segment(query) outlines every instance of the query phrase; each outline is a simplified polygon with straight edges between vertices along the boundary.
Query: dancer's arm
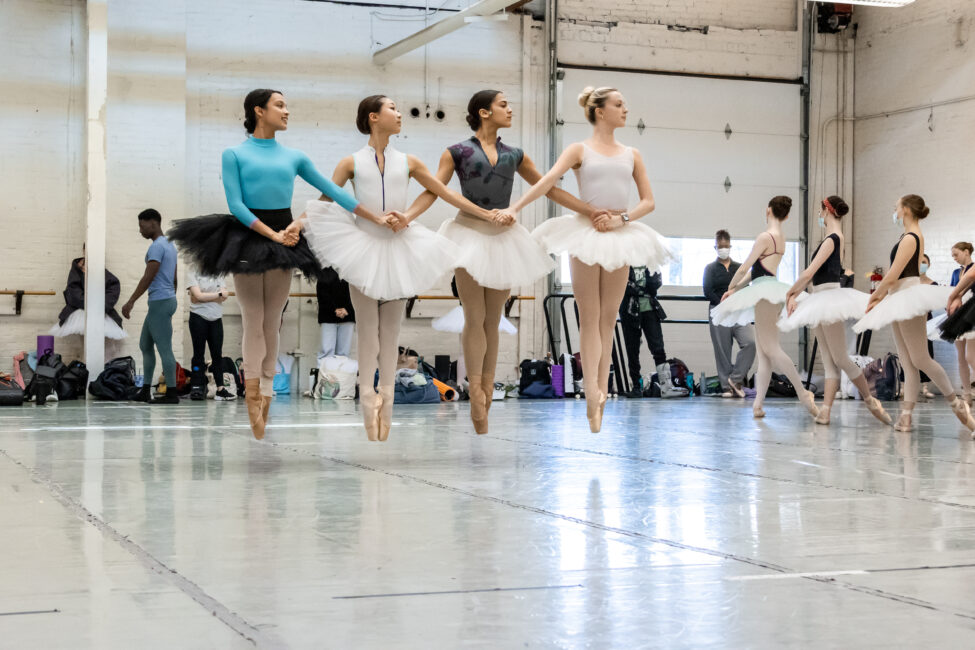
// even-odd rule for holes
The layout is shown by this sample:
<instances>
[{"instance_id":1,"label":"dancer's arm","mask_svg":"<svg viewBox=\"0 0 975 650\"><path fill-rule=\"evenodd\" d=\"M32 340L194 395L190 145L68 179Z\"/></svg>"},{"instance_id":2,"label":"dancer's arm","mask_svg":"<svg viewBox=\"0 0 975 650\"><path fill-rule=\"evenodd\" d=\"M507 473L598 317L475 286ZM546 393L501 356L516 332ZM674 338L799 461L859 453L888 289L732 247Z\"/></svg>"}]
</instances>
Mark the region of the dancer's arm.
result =
<instances>
[{"instance_id":1,"label":"dancer's arm","mask_svg":"<svg viewBox=\"0 0 975 650\"><path fill-rule=\"evenodd\" d=\"M426 190L438 196L451 205L459 209L486 220L492 220L494 213L478 206L467 199L461 194L451 189L431 173L424 163L415 156L408 154L408 162L411 176L417 180ZM406 214L407 223L413 221L419 214L412 214L409 209Z\"/></svg>"},{"instance_id":2,"label":"dancer's arm","mask_svg":"<svg viewBox=\"0 0 975 650\"><path fill-rule=\"evenodd\" d=\"M566 191L557 187L553 187L544 195L549 199L567 209L586 216L591 219L599 212L609 213L603 210L596 211L592 206ZM525 154L517 170L520 176L531 185L538 183L543 177L529 156Z\"/></svg>"},{"instance_id":3,"label":"dancer's arm","mask_svg":"<svg viewBox=\"0 0 975 650\"><path fill-rule=\"evenodd\" d=\"M237 158L235 153L230 149L226 149L222 155L222 178L227 202L231 213L245 226L278 243L289 245L283 232L276 232L259 220L244 203Z\"/></svg>"},{"instance_id":4,"label":"dancer's arm","mask_svg":"<svg viewBox=\"0 0 975 650\"><path fill-rule=\"evenodd\" d=\"M389 226L385 216L376 214L366 208L356 199L354 195L342 189L343 184L354 176L354 163L351 156L342 160L333 174L333 179L337 176L343 181L330 180L321 175L308 158L302 153L302 160L299 165L298 171L299 175L322 192L321 200L330 200L359 217L367 219L380 225ZM298 219L299 228L303 227L303 219ZM340 166L342 170L340 175L339 171Z\"/></svg>"},{"instance_id":5,"label":"dancer's arm","mask_svg":"<svg viewBox=\"0 0 975 650\"><path fill-rule=\"evenodd\" d=\"M418 196L407 210L406 215L410 221L414 220L432 206L438 196L430 190L426 190ZM441 156L436 176L437 180L444 185L450 182L455 170L453 158L449 150L445 150Z\"/></svg>"},{"instance_id":6,"label":"dancer's arm","mask_svg":"<svg viewBox=\"0 0 975 650\"><path fill-rule=\"evenodd\" d=\"M899 279L900 275L918 249L918 239L905 235L900 241L897 247L897 252L888 272L871 295L865 312L870 312L886 295L893 284Z\"/></svg>"},{"instance_id":7,"label":"dancer's arm","mask_svg":"<svg viewBox=\"0 0 975 650\"><path fill-rule=\"evenodd\" d=\"M738 290L747 285L750 281L750 269L759 259L762 254L767 252L768 246L762 235L768 235L768 238L774 242L770 233L764 231L756 239L752 249L747 258L742 263L736 272L729 284L729 288L722 297L722 301Z\"/></svg>"},{"instance_id":8,"label":"dancer's arm","mask_svg":"<svg viewBox=\"0 0 975 650\"><path fill-rule=\"evenodd\" d=\"M947 311L949 315L953 314L961 305L962 301L961 297L975 282L975 266L972 266L961 276L958 283L953 289L949 297L947 307Z\"/></svg>"},{"instance_id":9,"label":"dancer's arm","mask_svg":"<svg viewBox=\"0 0 975 650\"><path fill-rule=\"evenodd\" d=\"M642 157L637 149L632 148L634 161L633 172L633 178L636 183L640 200L635 207L626 211L629 221L634 221L647 215L655 209L655 203L649 178ZM602 220L598 219L594 220L594 225L598 231L607 231L622 227L626 225L620 213L613 213Z\"/></svg>"},{"instance_id":10,"label":"dancer's arm","mask_svg":"<svg viewBox=\"0 0 975 650\"><path fill-rule=\"evenodd\" d=\"M515 216L527 205L546 194L554 187L561 177L571 169L581 164L583 155L583 143L574 143L569 146L560 156L555 165L520 198L504 211Z\"/></svg>"},{"instance_id":11,"label":"dancer's arm","mask_svg":"<svg viewBox=\"0 0 975 650\"><path fill-rule=\"evenodd\" d=\"M339 161L334 171L330 184L335 186L344 196L352 196L348 192L341 189L354 177L354 161L352 156L347 156ZM389 226L389 222L385 216L376 215L364 207L360 203L356 202L354 209L348 210L359 216L383 226ZM306 218L306 213L302 213L286 230L299 232L304 226ZM335 202L344 208L349 209L342 203L323 191L319 198L320 201ZM319 190L323 188L316 186Z\"/></svg>"},{"instance_id":12,"label":"dancer's arm","mask_svg":"<svg viewBox=\"0 0 975 650\"><path fill-rule=\"evenodd\" d=\"M799 276L787 293L787 312L790 316L794 311L797 305L796 297L808 286L816 272L827 262L835 247L833 237L827 237L820 246L819 250L805 270Z\"/></svg>"},{"instance_id":13,"label":"dancer's arm","mask_svg":"<svg viewBox=\"0 0 975 650\"><path fill-rule=\"evenodd\" d=\"M128 320L131 316L131 312L134 306L135 301L139 299L148 289L160 269L160 261L156 260L151 260L146 263L146 267L143 275L129 299L122 307L122 315Z\"/></svg>"}]
</instances>

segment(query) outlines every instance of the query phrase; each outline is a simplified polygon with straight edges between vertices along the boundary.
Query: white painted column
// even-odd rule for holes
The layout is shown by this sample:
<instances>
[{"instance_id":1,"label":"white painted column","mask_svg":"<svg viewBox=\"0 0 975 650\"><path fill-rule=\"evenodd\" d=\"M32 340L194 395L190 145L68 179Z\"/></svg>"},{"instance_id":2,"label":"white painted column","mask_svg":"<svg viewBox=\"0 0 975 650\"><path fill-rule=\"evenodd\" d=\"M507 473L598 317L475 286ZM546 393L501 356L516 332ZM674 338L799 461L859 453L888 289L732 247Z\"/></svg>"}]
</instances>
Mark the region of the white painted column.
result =
<instances>
[{"instance_id":1,"label":"white painted column","mask_svg":"<svg viewBox=\"0 0 975 650\"><path fill-rule=\"evenodd\" d=\"M108 73L107 0L87 0L87 28L88 38L86 95L87 99L86 117L87 205L85 238L87 255L86 290L86 331L84 357L92 379L96 378L104 365L105 259L107 200L106 153L106 125Z\"/></svg>"}]
</instances>

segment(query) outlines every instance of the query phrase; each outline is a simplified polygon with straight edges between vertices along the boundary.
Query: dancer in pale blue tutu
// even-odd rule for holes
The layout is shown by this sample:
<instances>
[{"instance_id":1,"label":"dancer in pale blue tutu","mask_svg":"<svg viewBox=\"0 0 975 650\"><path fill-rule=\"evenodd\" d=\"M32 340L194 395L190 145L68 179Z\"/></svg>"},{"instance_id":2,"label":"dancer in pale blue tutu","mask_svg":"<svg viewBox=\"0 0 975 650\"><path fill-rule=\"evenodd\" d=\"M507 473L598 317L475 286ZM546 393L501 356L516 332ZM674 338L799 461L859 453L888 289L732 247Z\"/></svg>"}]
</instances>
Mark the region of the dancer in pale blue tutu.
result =
<instances>
[{"instance_id":1,"label":"dancer in pale blue tutu","mask_svg":"<svg viewBox=\"0 0 975 650\"><path fill-rule=\"evenodd\" d=\"M785 375L793 385L801 402L814 418L820 417L813 393L805 389L794 363L781 348L777 323L790 288L787 284L778 281L775 274L785 251L785 237L781 225L789 216L793 200L786 196L776 196L770 201L766 211L767 228L757 237L751 252L734 276L720 304L711 310L712 322L718 325L730 326L755 322L758 363L758 369L754 377L756 394L753 404L753 414L755 418L765 417L763 406L773 369Z\"/></svg>"},{"instance_id":2,"label":"dancer in pale blue tutu","mask_svg":"<svg viewBox=\"0 0 975 650\"><path fill-rule=\"evenodd\" d=\"M791 331L799 327L812 327L821 352L825 376L823 405L815 422L829 425L831 408L840 384L840 371L844 371L859 391L871 414L886 424L891 424L891 418L872 394L860 368L848 355L846 339L846 321L856 320L864 314L869 297L866 293L850 288L840 288L840 281L843 274L842 257L845 239L842 232L841 220L849 211L849 205L839 196L830 196L821 202L819 225L826 229L826 236L814 252L810 263L787 293L787 315L783 315L778 324L781 331Z\"/></svg>"}]
</instances>

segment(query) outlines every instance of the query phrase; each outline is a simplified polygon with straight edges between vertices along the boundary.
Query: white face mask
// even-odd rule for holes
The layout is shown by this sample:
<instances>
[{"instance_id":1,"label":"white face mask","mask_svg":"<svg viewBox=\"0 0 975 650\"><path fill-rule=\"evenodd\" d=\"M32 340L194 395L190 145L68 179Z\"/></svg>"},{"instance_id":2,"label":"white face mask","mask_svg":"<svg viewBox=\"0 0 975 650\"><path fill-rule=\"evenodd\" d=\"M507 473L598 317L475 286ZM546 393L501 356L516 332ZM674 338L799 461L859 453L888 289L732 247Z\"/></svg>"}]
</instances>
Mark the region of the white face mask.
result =
<instances>
[{"instance_id":1,"label":"white face mask","mask_svg":"<svg viewBox=\"0 0 975 650\"><path fill-rule=\"evenodd\" d=\"M726 260L730 257L731 249L729 248L718 248L717 251L718 258L722 260Z\"/></svg>"},{"instance_id":2,"label":"white face mask","mask_svg":"<svg viewBox=\"0 0 975 650\"><path fill-rule=\"evenodd\" d=\"M892 213L892 220L895 226L903 226L903 221L899 216L897 212Z\"/></svg>"},{"instance_id":3,"label":"white face mask","mask_svg":"<svg viewBox=\"0 0 975 650\"><path fill-rule=\"evenodd\" d=\"M822 216L821 215L818 219L819 226L821 227L825 227L825 218Z\"/></svg>"},{"instance_id":4,"label":"white face mask","mask_svg":"<svg viewBox=\"0 0 975 650\"><path fill-rule=\"evenodd\" d=\"M926 273L930 266L926 263L922 262L919 266L919 270L922 275Z\"/></svg>"}]
</instances>

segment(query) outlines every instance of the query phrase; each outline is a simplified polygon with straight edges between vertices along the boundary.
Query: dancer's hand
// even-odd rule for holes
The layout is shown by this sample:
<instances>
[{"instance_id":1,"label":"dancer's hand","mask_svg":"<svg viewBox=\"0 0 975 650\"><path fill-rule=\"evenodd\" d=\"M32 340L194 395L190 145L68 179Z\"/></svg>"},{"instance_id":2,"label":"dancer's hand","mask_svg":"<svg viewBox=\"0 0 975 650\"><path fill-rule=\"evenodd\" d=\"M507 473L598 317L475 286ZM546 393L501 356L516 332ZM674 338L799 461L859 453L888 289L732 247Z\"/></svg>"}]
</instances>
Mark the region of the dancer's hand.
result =
<instances>
[{"instance_id":1,"label":"dancer's hand","mask_svg":"<svg viewBox=\"0 0 975 650\"><path fill-rule=\"evenodd\" d=\"M797 307L797 302L796 297L791 295L787 297L787 303L786 307L787 315L790 316L792 315Z\"/></svg>"},{"instance_id":2,"label":"dancer's hand","mask_svg":"<svg viewBox=\"0 0 975 650\"><path fill-rule=\"evenodd\" d=\"M734 293L734 289L729 289L729 290L725 292L722 296L721 301L722 302L728 298Z\"/></svg>"},{"instance_id":3,"label":"dancer's hand","mask_svg":"<svg viewBox=\"0 0 975 650\"><path fill-rule=\"evenodd\" d=\"M871 294L866 308L865 313L869 313L882 299L881 291L876 291L872 294Z\"/></svg>"},{"instance_id":4,"label":"dancer's hand","mask_svg":"<svg viewBox=\"0 0 975 650\"><path fill-rule=\"evenodd\" d=\"M131 313L134 306L131 301L124 304L121 309L122 316L126 319L131 319Z\"/></svg>"},{"instance_id":5,"label":"dancer's hand","mask_svg":"<svg viewBox=\"0 0 975 650\"><path fill-rule=\"evenodd\" d=\"M386 222L386 226L397 233L409 226L409 220L404 213L393 210L385 213L384 216Z\"/></svg>"},{"instance_id":6,"label":"dancer's hand","mask_svg":"<svg viewBox=\"0 0 975 650\"><path fill-rule=\"evenodd\" d=\"M598 221L600 221L607 217L611 216L612 212L606 209L599 209L593 211L589 216L590 220L595 227Z\"/></svg>"},{"instance_id":7,"label":"dancer's hand","mask_svg":"<svg viewBox=\"0 0 975 650\"><path fill-rule=\"evenodd\" d=\"M302 229L303 222L299 219L292 222L285 230L286 235L286 239L290 236L294 236L294 241L297 242L300 236Z\"/></svg>"},{"instance_id":8,"label":"dancer's hand","mask_svg":"<svg viewBox=\"0 0 975 650\"><path fill-rule=\"evenodd\" d=\"M962 301L960 297L954 297L949 300L946 309L947 313L949 316L953 315L955 311L961 307Z\"/></svg>"},{"instance_id":9,"label":"dancer's hand","mask_svg":"<svg viewBox=\"0 0 975 650\"><path fill-rule=\"evenodd\" d=\"M494 223L501 226L510 226L517 222L517 213L509 209L495 211L493 218Z\"/></svg>"},{"instance_id":10,"label":"dancer's hand","mask_svg":"<svg viewBox=\"0 0 975 650\"><path fill-rule=\"evenodd\" d=\"M344 308L339 308L334 311L337 318L346 318L348 315L348 311Z\"/></svg>"}]
</instances>

